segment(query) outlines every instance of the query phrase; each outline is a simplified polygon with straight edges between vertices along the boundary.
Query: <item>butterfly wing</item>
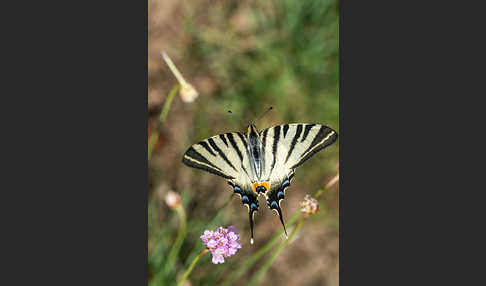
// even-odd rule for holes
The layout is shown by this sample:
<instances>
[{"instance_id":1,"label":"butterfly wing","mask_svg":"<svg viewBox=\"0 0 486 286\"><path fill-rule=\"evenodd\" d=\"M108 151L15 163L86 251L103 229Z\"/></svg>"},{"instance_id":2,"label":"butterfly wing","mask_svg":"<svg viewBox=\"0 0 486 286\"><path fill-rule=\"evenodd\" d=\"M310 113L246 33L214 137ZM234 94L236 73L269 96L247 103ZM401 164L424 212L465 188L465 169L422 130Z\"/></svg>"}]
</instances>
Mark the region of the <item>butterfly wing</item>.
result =
<instances>
[{"instance_id":1,"label":"butterfly wing","mask_svg":"<svg viewBox=\"0 0 486 286\"><path fill-rule=\"evenodd\" d=\"M264 178L270 183L270 189L265 193L268 207L277 212L285 229L281 212L280 203L285 198L285 190L290 186L290 182L294 175L294 170L321 150L335 142L338 136L334 130L326 126L319 124L313 124L295 123L293 124L278 125L261 131L260 134L265 156Z\"/></svg>"},{"instance_id":2,"label":"butterfly wing","mask_svg":"<svg viewBox=\"0 0 486 286\"><path fill-rule=\"evenodd\" d=\"M334 130L326 126L319 124L310 124L296 123L292 124L278 125L261 131L263 148L265 149L265 174L267 178L282 178L301 165L315 154L321 150L335 142L338 136Z\"/></svg>"},{"instance_id":3,"label":"butterfly wing","mask_svg":"<svg viewBox=\"0 0 486 286\"><path fill-rule=\"evenodd\" d=\"M204 170L227 179L229 184L233 187L233 191L240 196L243 204L248 207L251 232L251 241L253 244L253 217L259 206L257 196L252 190L251 184L255 181L254 176L251 172L251 168L248 153L248 144L245 136L238 132L234 133L227 133L214 136L201 141L191 146L185 153L183 157L183 163L190 167Z\"/></svg>"}]
</instances>

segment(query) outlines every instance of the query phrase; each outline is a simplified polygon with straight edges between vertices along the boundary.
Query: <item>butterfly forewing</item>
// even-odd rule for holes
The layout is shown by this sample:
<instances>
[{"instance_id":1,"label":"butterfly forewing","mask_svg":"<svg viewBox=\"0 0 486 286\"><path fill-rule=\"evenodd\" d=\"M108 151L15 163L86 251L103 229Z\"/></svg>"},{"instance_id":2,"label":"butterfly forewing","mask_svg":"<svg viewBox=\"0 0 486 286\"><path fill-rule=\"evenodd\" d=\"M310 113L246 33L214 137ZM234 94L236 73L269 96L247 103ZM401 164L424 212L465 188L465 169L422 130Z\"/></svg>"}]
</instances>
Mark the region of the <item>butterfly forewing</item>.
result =
<instances>
[{"instance_id":1,"label":"butterfly forewing","mask_svg":"<svg viewBox=\"0 0 486 286\"><path fill-rule=\"evenodd\" d=\"M255 175L252 171L248 151L248 143L244 135L238 132L234 133L230 133L220 134L201 141L191 146L186 152L183 157L183 163L191 167L201 169L217 175L226 178L233 189L234 193L239 195L244 205L248 208L252 241L253 243L253 217L259 206L257 194L252 191L252 182L255 181Z\"/></svg>"},{"instance_id":2,"label":"butterfly forewing","mask_svg":"<svg viewBox=\"0 0 486 286\"><path fill-rule=\"evenodd\" d=\"M191 167L201 169L225 178L248 184L250 184L250 162L248 158L246 139L240 132L234 133L227 133L214 136L201 141L191 146L185 153L183 157L183 163Z\"/></svg>"},{"instance_id":3,"label":"butterfly forewing","mask_svg":"<svg viewBox=\"0 0 486 286\"><path fill-rule=\"evenodd\" d=\"M318 124L311 124L295 123L291 124L279 125L266 129L261 132L262 142L264 150L265 160L264 177L270 180L270 182L283 180L291 174L293 170L302 164L316 153L334 142L337 137L337 133L329 127Z\"/></svg>"}]
</instances>

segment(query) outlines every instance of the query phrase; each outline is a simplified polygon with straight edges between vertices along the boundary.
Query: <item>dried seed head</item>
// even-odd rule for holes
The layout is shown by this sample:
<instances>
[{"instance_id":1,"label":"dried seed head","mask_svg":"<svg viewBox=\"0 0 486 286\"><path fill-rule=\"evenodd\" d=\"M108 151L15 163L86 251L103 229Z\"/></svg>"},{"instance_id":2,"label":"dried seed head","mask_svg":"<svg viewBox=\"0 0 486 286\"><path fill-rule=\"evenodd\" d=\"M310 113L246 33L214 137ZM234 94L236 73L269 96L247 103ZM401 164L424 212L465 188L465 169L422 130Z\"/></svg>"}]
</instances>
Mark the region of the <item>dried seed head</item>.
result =
<instances>
[{"instance_id":1,"label":"dried seed head","mask_svg":"<svg viewBox=\"0 0 486 286\"><path fill-rule=\"evenodd\" d=\"M162 52L162 56L164 60L165 61L176 78L181 86L180 95L182 100L185 102L189 103L194 101L198 96L199 95L197 91L192 85L187 82L172 61L165 52Z\"/></svg>"},{"instance_id":2,"label":"dried seed head","mask_svg":"<svg viewBox=\"0 0 486 286\"><path fill-rule=\"evenodd\" d=\"M181 85L180 95L182 100L183 101L187 103L193 102L198 96L199 95L196 89L191 85L187 83L183 85Z\"/></svg>"},{"instance_id":3,"label":"dried seed head","mask_svg":"<svg viewBox=\"0 0 486 286\"><path fill-rule=\"evenodd\" d=\"M172 209L174 209L181 205L181 201L180 196L179 194L173 191L168 191L167 195L165 197L165 201L168 206Z\"/></svg>"},{"instance_id":4,"label":"dried seed head","mask_svg":"<svg viewBox=\"0 0 486 286\"><path fill-rule=\"evenodd\" d=\"M310 196L311 195L306 195L304 199L305 200L301 202L301 212L306 215L310 215L315 213L320 210L319 209L318 201Z\"/></svg>"}]
</instances>

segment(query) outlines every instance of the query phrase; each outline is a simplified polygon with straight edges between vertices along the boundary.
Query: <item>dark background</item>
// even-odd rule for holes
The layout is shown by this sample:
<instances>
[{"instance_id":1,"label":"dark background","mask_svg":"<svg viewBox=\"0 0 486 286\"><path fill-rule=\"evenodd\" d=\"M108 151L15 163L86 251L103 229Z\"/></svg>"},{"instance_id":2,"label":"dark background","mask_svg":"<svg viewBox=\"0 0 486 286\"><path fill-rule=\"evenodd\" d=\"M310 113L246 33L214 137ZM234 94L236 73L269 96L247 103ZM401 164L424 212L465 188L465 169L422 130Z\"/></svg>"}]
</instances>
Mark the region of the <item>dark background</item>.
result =
<instances>
[{"instance_id":1,"label":"dark background","mask_svg":"<svg viewBox=\"0 0 486 286\"><path fill-rule=\"evenodd\" d=\"M147 281L148 240L147 233L147 107L148 3L84 2L74 7L65 3L42 3L13 8L4 36L5 59L3 67L8 72L4 82L4 163L6 167L2 205L4 258L8 263L2 279L19 282L28 280L53 284L85 285L98 283L144 285ZM481 77L484 47L480 41L481 9L442 2L438 5L422 3L358 2L341 1L339 11L340 119L339 123L340 175L340 285L371 283L378 285L436 284L442 281L464 284L478 283L482 256L480 229L482 225L482 200L475 197L481 193L481 142L482 104L473 101L484 93Z\"/></svg>"}]
</instances>

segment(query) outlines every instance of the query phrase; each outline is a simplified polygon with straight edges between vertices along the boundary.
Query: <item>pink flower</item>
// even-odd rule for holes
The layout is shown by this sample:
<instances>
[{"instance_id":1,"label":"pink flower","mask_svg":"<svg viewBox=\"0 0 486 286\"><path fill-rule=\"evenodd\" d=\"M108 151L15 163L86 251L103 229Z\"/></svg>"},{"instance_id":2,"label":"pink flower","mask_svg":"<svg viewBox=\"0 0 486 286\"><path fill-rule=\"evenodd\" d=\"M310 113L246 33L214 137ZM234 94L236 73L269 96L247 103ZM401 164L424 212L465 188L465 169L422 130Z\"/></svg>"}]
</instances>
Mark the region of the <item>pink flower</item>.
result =
<instances>
[{"instance_id":1,"label":"pink flower","mask_svg":"<svg viewBox=\"0 0 486 286\"><path fill-rule=\"evenodd\" d=\"M200 237L204 246L205 245L211 251L212 255L212 264L224 263L224 258L230 257L236 253L239 248L241 248L240 239L238 232L233 226L227 228L219 227L215 231L205 230L203 235Z\"/></svg>"}]
</instances>

